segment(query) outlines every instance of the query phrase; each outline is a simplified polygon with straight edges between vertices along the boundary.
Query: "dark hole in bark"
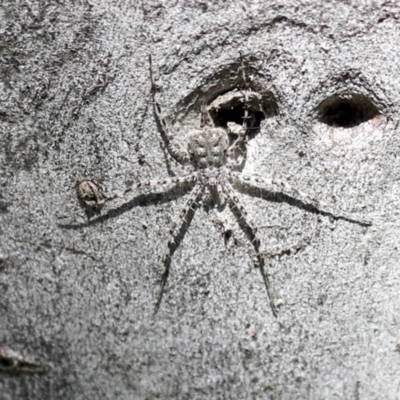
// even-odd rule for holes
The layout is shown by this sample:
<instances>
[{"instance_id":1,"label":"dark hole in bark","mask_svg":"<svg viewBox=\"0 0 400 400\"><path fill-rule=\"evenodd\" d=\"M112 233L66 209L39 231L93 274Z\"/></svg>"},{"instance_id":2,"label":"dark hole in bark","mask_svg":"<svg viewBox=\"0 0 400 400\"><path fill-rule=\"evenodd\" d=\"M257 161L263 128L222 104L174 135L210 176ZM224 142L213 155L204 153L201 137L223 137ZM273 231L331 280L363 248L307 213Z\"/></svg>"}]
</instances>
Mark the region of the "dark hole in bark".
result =
<instances>
[{"instance_id":1,"label":"dark hole in bark","mask_svg":"<svg viewBox=\"0 0 400 400\"><path fill-rule=\"evenodd\" d=\"M10 368L14 366L12 365L14 365L12 360L2 357L0 357L0 366L4 368Z\"/></svg>"},{"instance_id":2,"label":"dark hole in bark","mask_svg":"<svg viewBox=\"0 0 400 400\"><path fill-rule=\"evenodd\" d=\"M228 122L233 122L241 126L244 122L245 114L245 109L244 105L238 105L230 109L220 109L215 111L211 116L216 126L226 127ZM248 111L248 120L253 121L252 126L254 128L259 128L261 122L265 117L263 113L258 111L254 111L250 109Z\"/></svg>"},{"instance_id":3,"label":"dark hole in bark","mask_svg":"<svg viewBox=\"0 0 400 400\"><path fill-rule=\"evenodd\" d=\"M219 96L206 107L215 126L226 127L229 121L239 125L246 124L248 128L256 129L260 127L260 122L266 118L277 114L277 106L272 94L268 93L262 95L256 92L248 91L247 94L246 99L243 91L235 89ZM245 120L246 109L247 111L247 121L243 121Z\"/></svg>"},{"instance_id":4,"label":"dark hole in bark","mask_svg":"<svg viewBox=\"0 0 400 400\"><path fill-rule=\"evenodd\" d=\"M341 98L338 96L332 96L321 103L318 107L319 121L333 127L351 128L359 125L373 118L379 114L379 110L369 99L362 95L353 95L352 97L346 98Z\"/></svg>"}]
</instances>

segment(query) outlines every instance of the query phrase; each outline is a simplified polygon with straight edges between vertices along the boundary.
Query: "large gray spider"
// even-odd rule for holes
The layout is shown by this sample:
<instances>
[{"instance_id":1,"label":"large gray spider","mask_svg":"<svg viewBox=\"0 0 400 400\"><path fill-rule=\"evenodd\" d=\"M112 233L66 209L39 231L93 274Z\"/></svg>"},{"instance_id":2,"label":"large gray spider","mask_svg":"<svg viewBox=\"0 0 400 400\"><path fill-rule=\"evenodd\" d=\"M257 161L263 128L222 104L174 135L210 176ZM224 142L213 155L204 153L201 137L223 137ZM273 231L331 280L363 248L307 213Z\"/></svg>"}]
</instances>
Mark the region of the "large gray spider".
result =
<instances>
[{"instance_id":1,"label":"large gray spider","mask_svg":"<svg viewBox=\"0 0 400 400\"><path fill-rule=\"evenodd\" d=\"M167 151L181 165L192 167L192 172L182 177L175 177L139 182L126 189L124 193L140 188L158 187L168 184L191 186L190 195L184 207L174 219L169 229L162 258L164 269L160 291L155 308L155 313L160 305L168 276L171 262L171 258L176 248L175 237L185 222L189 213L194 212L201 199L209 205L221 205L227 202L249 237L254 248L256 263L261 272L268 295L273 315L277 316L277 306L274 301L267 272L265 268L265 261L260 249L260 241L256 224L248 218L248 213L234 190L234 185L246 185L264 189L270 192L282 194L297 200L306 205L310 205L317 211L363 225L370 225L367 221L355 220L351 215L322 203L306 194L292 188L283 181L246 175L238 171L243 161L246 149L247 136L254 122L249 115L248 105L250 100L261 97L258 93L250 91L247 86L244 68L242 68L243 79L245 90L239 90L244 109L243 122L241 128L236 130L236 139L231 143L228 134L232 134L228 128L218 127L214 125L209 117L204 119L207 112L202 110L203 124L201 128L191 130L187 149L183 147L175 137L167 122L163 117L160 104L156 101L156 89L152 71L151 58L149 58L150 64L151 89L155 114Z\"/></svg>"}]
</instances>

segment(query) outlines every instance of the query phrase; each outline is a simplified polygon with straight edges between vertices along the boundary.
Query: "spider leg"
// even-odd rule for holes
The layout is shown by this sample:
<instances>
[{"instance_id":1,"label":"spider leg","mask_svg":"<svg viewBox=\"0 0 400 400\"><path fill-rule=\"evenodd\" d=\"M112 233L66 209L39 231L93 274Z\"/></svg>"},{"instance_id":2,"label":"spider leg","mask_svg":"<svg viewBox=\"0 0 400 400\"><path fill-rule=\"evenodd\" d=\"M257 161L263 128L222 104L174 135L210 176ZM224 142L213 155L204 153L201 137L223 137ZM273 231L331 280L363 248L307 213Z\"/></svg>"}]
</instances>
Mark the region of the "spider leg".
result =
<instances>
[{"instance_id":1,"label":"spider leg","mask_svg":"<svg viewBox=\"0 0 400 400\"><path fill-rule=\"evenodd\" d=\"M240 56L242 63L240 70L242 75L242 79L244 83L246 89L242 92L244 97L244 113L243 118L242 127L238 133L238 137L226 151L227 159L231 161L229 163L230 167L237 167L241 165L243 161L244 157L242 153L241 147L246 144L247 138L247 134L249 127L248 120L250 119L249 114L249 99L248 84L246 78L245 69L242 56L241 54ZM241 154L237 161L233 161L229 159L234 154L237 149Z\"/></svg>"},{"instance_id":2,"label":"spider leg","mask_svg":"<svg viewBox=\"0 0 400 400\"><path fill-rule=\"evenodd\" d=\"M172 177L156 180L149 180L136 183L126 189L122 192L106 198L106 201L110 201L116 198L125 196L128 193L137 189L145 189L155 187L160 187L166 185L172 184L177 185L181 185L196 182L197 180L197 173L193 173L185 176Z\"/></svg>"},{"instance_id":3,"label":"spider leg","mask_svg":"<svg viewBox=\"0 0 400 400\"><path fill-rule=\"evenodd\" d=\"M244 93L245 100L244 103L244 113L242 126L238 133L238 137L236 139L232 144L226 151L226 154L228 158L233 155L236 150L241 150L240 147L245 143L247 138L246 136L248 128L247 123L248 117L249 119L248 104L248 94L247 89ZM239 161L236 163L240 164Z\"/></svg>"},{"instance_id":4,"label":"spider leg","mask_svg":"<svg viewBox=\"0 0 400 400\"><path fill-rule=\"evenodd\" d=\"M213 126L213 123L210 115L205 104L202 104L201 107L200 126L202 128L205 126Z\"/></svg>"},{"instance_id":5,"label":"spider leg","mask_svg":"<svg viewBox=\"0 0 400 400\"><path fill-rule=\"evenodd\" d=\"M125 190L124 193L127 193L135 189L140 189L153 187L171 184L178 185L195 182L197 181L197 173L193 173L188 175L161 179L159 180L150 180L136 183L130 187Z\"/></svg>"},{"instance_id":6,"label":"spider leg","mask_svg":"<svg viewBox=\"0 0 400 400\"><path fill-rule=\"evenodd\" d=\"M243 127L242 127L239 132L238 136L234 142L232 144L226 151L226 156L227 164L229 168L233 168L240 167L242 164L245 157L244 151L241 147L246 144L247 140L247 128ZM237 149L238 150L240 154L236 161L231 158L233 157L235 153Z\"/></svg>"},{"instance_id":7,"label":"spider leg","mask_svg":"<svg viewBox=\"0 0 400 400\"><path fill-rule=\"evenodd\" d=\"M194 207L198 205L197 201L201 196L204 189L204 185L198 183L194 188L190 194L190 196L181 212L175 217L168 231L168 235L164 252L162 259L164 267L164 271L162 276L161 285L160 291L158 297L154 310L154 314L157 312L161 303L164 290L169 273L169 270L172 256L177 247L175 240L176 232L182 227L183 223L187 223L186 218L190 211L195 211Z\"/></svg>"},{"instance_id":8,"label":"spider leg","mask_svg":"<svg viewBox=\"0 0 400 400\"><path fill-rule=\"evenodd\" d=\"M236 195L234 190L231 185L227 182L222 182L222 188L227 196L231 206L231 209L237 217L240 223L241 219L250 230L250 239L256 253L257 263L260 269L262 276L267 292L269 299L272 312L275 317L277 316L277 309L273 298L272 291L268 275L265 269L265 261L263 256L260 250L260 240L257 234L258 229L254 222L250 220L247 216L248 214L244 207ZM234 212L235 208L238 211Z\"/></svg>"},{"instance_id":9,"label":"spider leg","mask_svg":"<svg viewBox=\"0 0 400 400\"><path fill-rule=\"evenodd\" d=\"M153 100L154 112L156 116L157 122L161 130L162 138L168 151L173 158L182 165L188 163L190 160L190 156L188 152L180 144L172 133L167 121L166 121L162 115L161 106L157 101L155 96L156 92L156 88L153 75L152 64L151 56L149 55L150 78L151 80L151 91Z\"/></svg>"},{"instance_id":10,"label":"spider leg","mask_svg":"<svg viewBox=\"0 0 400 400\"><path fill-rule=\"evenodd\" d=\"M255 176L249 176L233 171L228 174L233 182L238 181L236 182L256 188L262 188L270 192L277 193L281 193L306 205L310 205L323 214L328 214L334 217L346 220L350 222L366 226L370 226L372 223L367 220L356 218L352 215L340 209L318 200L309 195L294 188L285 182L274 178L263 178Z\"/></svg>"}]
</instances>

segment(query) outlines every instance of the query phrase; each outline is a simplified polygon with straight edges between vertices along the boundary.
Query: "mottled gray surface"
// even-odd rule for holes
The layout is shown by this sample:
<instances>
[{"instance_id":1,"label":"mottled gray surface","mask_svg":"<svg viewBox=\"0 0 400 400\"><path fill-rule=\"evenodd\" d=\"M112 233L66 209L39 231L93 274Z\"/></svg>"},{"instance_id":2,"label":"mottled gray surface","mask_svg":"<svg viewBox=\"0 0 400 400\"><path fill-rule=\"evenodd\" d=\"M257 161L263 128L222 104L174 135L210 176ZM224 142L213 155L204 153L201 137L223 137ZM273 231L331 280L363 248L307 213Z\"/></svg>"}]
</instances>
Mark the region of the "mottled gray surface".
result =
<instances>
[{"instance_id":1,"label":"mottled gray surface","mask_svg":"<svg viewBox=\"0 0 400 400\"><path fill-rule=\"evenodd\" d=\"M38 1L2 0L0 12L0 345L41 359L48 370L43 374L0 374L0 399L400 399L400 353L395 350L400 333L399 194L400 42L399 28L400 6L390 2L323 2L190 1ZM166 229L187 198L176 192L140 198L119 209L121 200L108 204L102 215L108 216L88 226L86 216L79 206L74 188L76 180L87 177L97 180L111 193L139 180L182 173L181 168L165 159L150 102L148 54L152 53L161 103L179 138L185 143L187 126L198 123L199 108L219 91L230 89L232 75L236 76L240 51L261 88L272 93L278 113L263 120L260 132L250 139L245 172L285 178L295 187L328 203L374 221L370 228L310 212L299 206L244 192L239 196L260 228L263 251L270 255L269 270L274 290L283 303L276 320L272 315L259 271L252 266L253 250L230 211L198 210L173 259L171 272L159 313L152 317L162 271L159 253ZM328 117L338 98L350 98L363 120L347 128L333 126ZM233 236L225 243L217 221L232 227ZM374 108L373 114L366 112L365 102Z\"/></svg>"}]
</instances>

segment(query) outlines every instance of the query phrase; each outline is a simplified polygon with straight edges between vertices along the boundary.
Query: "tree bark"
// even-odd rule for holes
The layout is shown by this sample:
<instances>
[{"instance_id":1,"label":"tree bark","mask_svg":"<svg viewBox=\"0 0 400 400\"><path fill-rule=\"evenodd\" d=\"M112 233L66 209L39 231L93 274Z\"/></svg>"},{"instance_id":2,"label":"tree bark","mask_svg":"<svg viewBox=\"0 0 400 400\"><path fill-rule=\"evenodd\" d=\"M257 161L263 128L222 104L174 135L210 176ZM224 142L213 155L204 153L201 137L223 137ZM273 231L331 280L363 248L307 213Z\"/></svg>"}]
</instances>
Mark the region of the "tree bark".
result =
<instances>
[{"instance_id":1,"label":"tree bark","mask_svg":"<svg viewBox=\"0 0 400 400\"><path fill-rule=\"evenodd\" d=\"M398 247L399 181L400 170L398 125L400 96L399 6L394 2L235 1L231 2L195 1L33 1L4 0L0 6L0 399L400 399L400 283ZM226 203L213 207L203 201L179 234L159 311L153 314L164 270L162 260L167 230L188 199L187 191L166 186L128 192L93 210L77 200L76 184L84 179L110 197L137 182L185 175L185 170L168 153L154 114L148 56L152 56L157 100L176 140L186 149L191 128L200 128L200 110L226 92L250 89L263 97L259 125L247 137L243 174L287 181L292 187L359 219L371 220L370 226L319 212L300 198L239 186L236 194L257 227L278 314L274 318L260 270L254 263L254 250L248 235ZM235 118L234 110L223 117Z\"/></svg>"}]
</instances>

